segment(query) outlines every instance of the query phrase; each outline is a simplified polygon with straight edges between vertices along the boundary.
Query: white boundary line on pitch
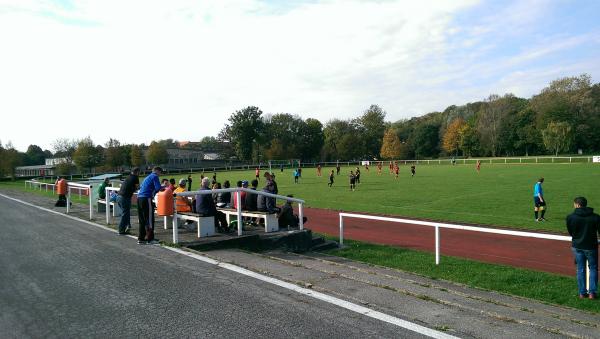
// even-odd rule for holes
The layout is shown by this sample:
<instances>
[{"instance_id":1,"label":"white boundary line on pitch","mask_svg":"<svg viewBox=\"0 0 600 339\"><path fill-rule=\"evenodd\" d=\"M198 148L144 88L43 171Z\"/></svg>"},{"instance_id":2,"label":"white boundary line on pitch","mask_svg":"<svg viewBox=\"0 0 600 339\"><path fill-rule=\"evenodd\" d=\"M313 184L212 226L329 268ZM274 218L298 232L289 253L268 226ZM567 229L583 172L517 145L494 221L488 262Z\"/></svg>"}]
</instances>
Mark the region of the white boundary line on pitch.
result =
<instances>
[{"instance_id":1,"label":"white boundary line on pitch","mask_svg":"<svg viewBox=\"0 0 600 339\"><path fill-rule=\"evenodd\" d=\"M375 319L392 324L423 335L438 339L456 339L457 337L416 324L396 317L361 306L344 300L292 284L287 282L263 275L247 269L231 264L222 262L197 254L189 252L174 247L160 246L164 249L187 256L200 261L210 264L250 277L308 296ZM0 193L1 197L32 207L90 225L115 233L116 231L104 226L56 211L35 205Z\"/></svg>"}]
</instances>

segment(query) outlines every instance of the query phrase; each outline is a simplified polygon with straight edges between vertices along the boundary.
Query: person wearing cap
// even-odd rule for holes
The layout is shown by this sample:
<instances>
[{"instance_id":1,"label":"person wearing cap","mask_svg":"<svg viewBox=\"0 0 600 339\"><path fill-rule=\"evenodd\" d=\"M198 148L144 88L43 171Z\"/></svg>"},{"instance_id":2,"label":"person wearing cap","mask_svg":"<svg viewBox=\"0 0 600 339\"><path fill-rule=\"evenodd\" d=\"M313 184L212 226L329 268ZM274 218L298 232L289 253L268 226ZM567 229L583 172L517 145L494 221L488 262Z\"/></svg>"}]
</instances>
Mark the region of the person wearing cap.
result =
<instances>
[{"instance_id":1,"label":"person wearing cap","mask_svg":"<svg viewBox=\"0 0 600 339\"><path fill-rule=\"evenodd\" d=\"M119 234L122 235L128 234L130 227L131 229L130 216L131 200L134 193L139 187L139 174L140 170L139 167L135 167L130 174L121 185L119 191L118 190L117 202L122 212L122 214L118 229Z\"/></svg>"},{"instance_id":2,"label":"person wearing cap","mask_svg":"<svg viewBox=\"0 0 600 339\"><path fill-rule=\"evenodd\" d=\"M188 197L184 196L177 196L176 199L176 208L177 212L188 212L192 211L192 204ZM186 186L187 182L186 179L181 178L179 181L178 187L174 190L174 194L185 192L186 190Z\"/></svg>"}]
</instances>

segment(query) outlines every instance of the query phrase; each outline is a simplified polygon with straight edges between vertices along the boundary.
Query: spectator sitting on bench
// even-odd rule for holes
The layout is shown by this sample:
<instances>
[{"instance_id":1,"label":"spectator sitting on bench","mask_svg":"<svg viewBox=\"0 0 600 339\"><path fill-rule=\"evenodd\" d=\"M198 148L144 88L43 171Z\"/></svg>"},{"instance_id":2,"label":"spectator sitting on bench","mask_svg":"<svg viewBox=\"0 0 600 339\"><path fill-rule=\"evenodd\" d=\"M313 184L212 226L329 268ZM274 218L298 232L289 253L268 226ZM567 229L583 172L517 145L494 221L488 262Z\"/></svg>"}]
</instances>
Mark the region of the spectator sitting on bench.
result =
<instances>
[{"instance_id":1,"label":"spectator sitting on bench","mask_svg":"<svg viewBox=\"0 0 600 339\"><path fill-rule=\"evenodd\" d=\"M204 217L212 216L215 217L215 226L219 229L223 229L228 230L225 214L217 211L216 206L211 194L198 194L195 196L196 202L195 206L196 208L196 213ZM209 190L209 179L205 177L202 180L201 184L200 191L205 191Z\"/></svg>"},{"instance_id":2,"label":"spectator sitting on bench","mask_svg":"<svg viewBox=\"0 0 600 339\"><path fill-rule=\"evenodd\" d=\"M231 194L232 193L228 192L217 193L217 207L222 208L231 208ZM223 188L225 189L229 189L230 187L230 183L227 179L223 184Z\"/></svg>"},{"instance_id":3,"label":"spectator sitting on bench","mask_svg":"<svg viewBox=\"0 0 600 339\"><path fill-rule=\"evenodd\" d=\"M242 210L246 210L246 198L247 194L244 190L243 192L242 190L240 199L241 203L241 208ZM235 192L233 198L233 204L232 204L234 209L237 209L238 203L238 194L240 194L240 192ZM236 185L238 187L248 188L248 182L246 181L238 181Z\"/></svg>"},{"instance_id":4,"label":"spectator sitting on bench","mask_svg":"<svg viewBox=\"0 0 600 339\"><path fill-rule=\"evenodd\" d=\"M246 195L245 210L250 211L257 211L257 201L258 195L253 193L247 193ZM251 190L257 190L258 182L258 180L254 179L251 183ZM246 185L247 187L247 183L246 181Z\"/></svg>"},{"instance_id":5,"label":"spectator sitting on bench","mask_svg":"<svg viewBox=\"0 0 600 339\"><path fill-rule=\"evenodd\" d=\"M270 213L270 214L278 212L278 209L275 204L276 203L275 198L271 197L267 197L264 195L259 195L257 201L257 209L258 211ZM266 193L275 194L275 188L273 182L269 173L265 171L266 184L262 191Z\"/></svg>"},{"instance_id":6,"label":"spectator sitting on bench","mask_svg":"<svg viewBox=\"0 0 600 339\"><path fill-rule=\"evenodd\" d=\"M221 183L217 182L214 182L211 187L212 190L221 189ZM218 199L219 194L217 193L212 193L212 198L216 206Z\"/></svg>"},{"instance_id":7,"label":"spectator sitting on bench","mask_svg":"<svg viewBox=\"0 0 600 339\"><path fill-rule=\"evenodd\" d=\"M192 210L192 204L186 196L177 196L176 199L176 206L177 212L191 212ZM175 189L174 193L181 193L186 191L186 183L187 183L186 179L180 179L178 187Z\"/></svg>"},{"instance_id":8,"label":"spectator sitting on bench","mask_svg":"<svg viewBox=\"0 0 600 339\"><path fill-rule=\"evenodd\" d=\"M299 217L293 213L292 201L288 200L281 208L281 210L278 215L278 222L280 227L299 227ZM306 217L303 217L303 223L306 223L307 219ZM294 196L290 194L286 196L291 198Z\"/></svg>"},{"instance_id":9,"label":"spectator sitting on bench","mask_svg":"<svg viewBox=\"0 0 600 339\"><path fill-rule=\"evenodd\" d=\"M177 187L175 184L176 184L176 182L174 178L171 178L169 181L169 190L170 188L171 192L174 192Z\"/></svg>"},{"instance_id":10,"label":"spectator sitting on bench","mask_svg":"<svg viewBox=\"0 0 600 339\"><path fill-rule=\"evenodd\" d=\"M105 178L101 185L98 188L98 195L100 199L106 199L106 187L110 187L111 186L109 178Z\"/></svg>"}]
</instances>

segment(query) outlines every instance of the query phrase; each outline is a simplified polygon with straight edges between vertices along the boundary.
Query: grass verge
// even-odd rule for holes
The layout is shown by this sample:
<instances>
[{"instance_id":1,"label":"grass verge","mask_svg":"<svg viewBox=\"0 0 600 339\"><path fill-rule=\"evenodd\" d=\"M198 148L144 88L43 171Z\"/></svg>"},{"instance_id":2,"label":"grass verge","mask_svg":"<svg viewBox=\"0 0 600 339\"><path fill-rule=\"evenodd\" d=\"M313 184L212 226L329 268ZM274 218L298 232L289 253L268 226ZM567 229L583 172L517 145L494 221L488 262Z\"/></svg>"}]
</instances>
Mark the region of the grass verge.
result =
<instances>
[{"instance_id":1,"label":"grass verge","mask_svg":"<svg viewBox=\"0 0 600 339\"><path fill-rule=\"evenodd\" d=\"M367 263L401 270L414 273L435 279L441 279L461 283L469 286L532 299L547 303L561 305L592 312L600 313L600 300L581 300L577 298L577 283L575 277L570 277L501 265L484 263L470 260L447 256L442 256L439 266L434 265L435 257L433 253L424 252L383 245L379 245L350 240L345 240L345 247L341 249L334 249L326 251L327 254L346 258ZM331 236L326 238L334 240Z\"/></svg>"}]
</instances>

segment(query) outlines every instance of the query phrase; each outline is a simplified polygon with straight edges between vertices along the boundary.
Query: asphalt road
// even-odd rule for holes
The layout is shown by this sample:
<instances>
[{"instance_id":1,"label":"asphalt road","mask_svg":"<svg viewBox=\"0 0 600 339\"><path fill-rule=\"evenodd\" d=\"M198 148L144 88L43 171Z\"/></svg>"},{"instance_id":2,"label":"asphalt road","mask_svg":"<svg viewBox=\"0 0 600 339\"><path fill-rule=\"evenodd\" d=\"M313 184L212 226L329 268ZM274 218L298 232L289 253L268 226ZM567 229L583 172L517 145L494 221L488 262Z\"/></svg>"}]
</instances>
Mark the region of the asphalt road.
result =
<instances>
[{"instance_id":1,"label":"asphalt road","mask_svg":"<svg viewBox=\"0 0 600 339\"><path fill-rule=\"evenodd\" d=\"M43 211L0 197L0 338L103 337L235 337L239 338L254 337L269 338L296 337L309 338L422 337L415 333L276 286L271 285L167 250L155 245L139 246L134 239L118 236L113 232Z\"/></svg>"}]
</instances>

